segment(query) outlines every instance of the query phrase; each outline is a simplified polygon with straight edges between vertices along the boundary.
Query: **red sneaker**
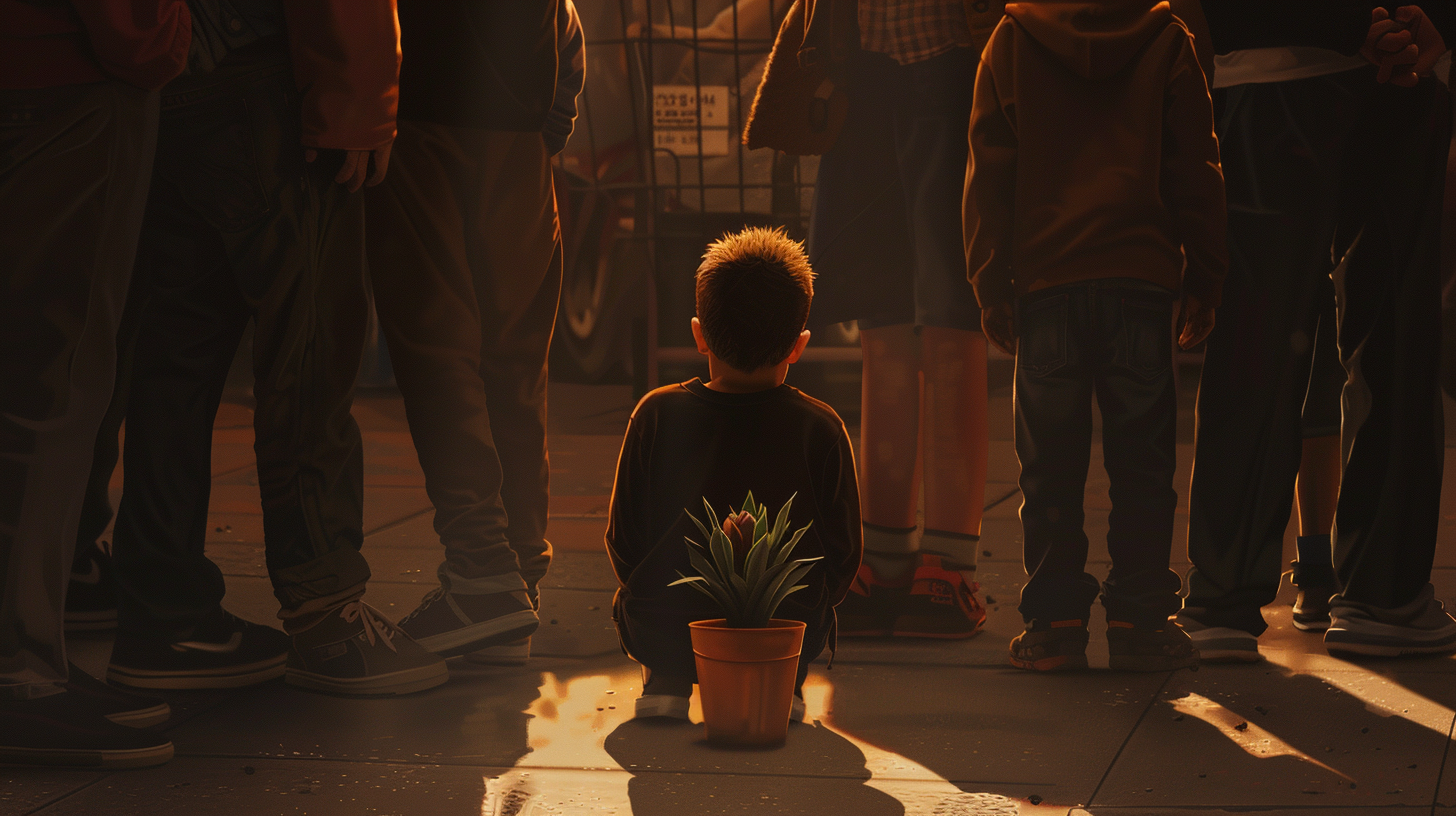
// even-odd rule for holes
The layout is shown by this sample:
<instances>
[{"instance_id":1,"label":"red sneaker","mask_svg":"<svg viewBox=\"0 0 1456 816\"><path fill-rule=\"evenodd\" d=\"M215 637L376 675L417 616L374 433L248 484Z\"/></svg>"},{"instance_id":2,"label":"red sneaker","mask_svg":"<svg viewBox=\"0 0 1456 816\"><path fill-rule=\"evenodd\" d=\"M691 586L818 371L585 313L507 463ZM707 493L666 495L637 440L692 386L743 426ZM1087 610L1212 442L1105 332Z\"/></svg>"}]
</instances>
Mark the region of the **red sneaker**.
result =
<instances>
[{"instance_id":1,"label":"red sneaker","mask_svg":"<svg viewBox=\"0 0 1456 816\"><path fill-rule=\"evenodd\" d=\"M976 594L980 585L966 582L961 572L947 567L943 556L923 553L900 612L892 625L892 635L899 637L918 637L940 639L962 639L971 637L981 632L986 616L985 608Z\"/></svg>"}]
</instances>

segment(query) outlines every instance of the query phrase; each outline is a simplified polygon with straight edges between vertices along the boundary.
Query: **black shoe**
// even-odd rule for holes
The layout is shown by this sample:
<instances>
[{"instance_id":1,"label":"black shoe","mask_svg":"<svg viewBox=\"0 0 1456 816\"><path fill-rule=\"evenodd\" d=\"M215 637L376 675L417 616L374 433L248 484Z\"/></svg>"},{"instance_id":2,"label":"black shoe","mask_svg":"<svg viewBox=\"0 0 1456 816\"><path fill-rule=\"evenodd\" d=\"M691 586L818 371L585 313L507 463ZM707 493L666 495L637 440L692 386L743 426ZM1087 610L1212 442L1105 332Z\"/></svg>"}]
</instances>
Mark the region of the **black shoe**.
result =
<instances>
[{"instance_id":1,"label":"black shoe","mask_svg":"<svg viewBox=\"0 0 1456 816\"><path fill-rule=\"evenodd\" d=\"M517 641L532 634L539 625L539 619L525 591L501 592L482 595L465 595L447 592L438 587L423 598L419 607L399 621L399 628L430 652L444 656L463 655L489 646Z\"/></svg>"},{"instance_id":2,"label":"black shoe","mask_svg":"<svg viewBox=\"0 0 1456 816\"><path fill-rule=\"evenodd\" d=\"M407 694L435 687L448 681L449 673L445 660L423 648L398 626L361 601L353 601L322 614L312 623L294 633L288 663L286 682L297 687L341 695L374 696Z\"/></svg>"},{"instance_id":3,"label":"black shoe","mask_svg":"<svg viewBox=\"0 0 1456 816\"><path fill-rule=\"evenodd\" d=\"M1089 638L1085 620L1071 619L1044 623L1036 619L1028 624L1025 631L1012 640L1009 647L1011 664L1017 668L1041 672L1064 671L1086 669L1088 665L1085 653Z\"/></svg>"},{"instance_id":4,"label":"black shoe","mask_svg":"<svg viewBox=\"0 0 1456 816\"><path fill-rule=\"evenodd\" d=\"M171 712L169 704L157 697L125 691L93 677L71 663L69 671L69 679L64 688L78 699L82 698L109 720L119 725L135 728L144 728L160 724L169 719Z\"/></svg>"},{"instance_id":5,"label":"black shoe","mask_svg":"<svg viewBox=\"0 0 1456 816\"><path fill-rule=\"evenodd\" d=\"M1115 671L1169 671L1181 668L1196 668L1199 664L1199 651L1188 634L1174 621L1169 619L1160 628L1140 627L1128 622L1109 620L1107 633L1109 652L1109 668Z\"/></svg>"},{"instance_id":6,"label":"black shoe","mask_svg":"<svg viewBox=\"0 0 1456 816\"><path fill-rule=\"evenodd\" d=\"M127 727L111 721L90 700L72 691L32 700L0 700L0 762L116 769L148 767L165 763L172 758L175 746L166 738L147 730Z\"/></svg>"},{"instance_id":7,"label":"black shoe","mask_svg":"<svg viewBox=\"0 0 1456 816\"><path fill-rule=\"evenodd\" d=\"M888 637L909 593L910 582L895 583L884 580L869 564L861 564L845 598L836 608L838 635L844 637Z\"/></svg>"},{"instance_id":8,"label":"black shoe","mask_svg":"<svg viewBox=\"0 0 1456 816\"><path fill-rule=\"evenodd\" d=\"M108 681L134 687L158 689L213 689L234 688L264 682L284 675L290 638L277 629L242 620L219 608L196 626L188 639L175 641L139 635L122 630L118 633L107 674Z\"/></svg>"},{"instance_id":9,"label":"black shoe","mask_svg":"<svg viewBox=\"0 0 1456 816\"><path fill-rule=\"evenodd\" d=\"M93 543L76 554L69 579L65 607L65 632L110 630L117 627L117 604L114 571L110 555Z\"/></svg>"},{"instance_id":10,"label":"black shoe","mask_svg":"<svg viewBox=\"0 0 1456 816\"><path fill-rule=\"evenodd\" d=\"M1303 564L1297 560L1290 563L1293 569L1292 582L1299 589L1293 607L1293 626L1303 631L1322 632L1328 629L1331 623L1330 614L1331 609L1330 598L1339 593L1337 577L1329 564Z\"/></svg>"}]
</instances>

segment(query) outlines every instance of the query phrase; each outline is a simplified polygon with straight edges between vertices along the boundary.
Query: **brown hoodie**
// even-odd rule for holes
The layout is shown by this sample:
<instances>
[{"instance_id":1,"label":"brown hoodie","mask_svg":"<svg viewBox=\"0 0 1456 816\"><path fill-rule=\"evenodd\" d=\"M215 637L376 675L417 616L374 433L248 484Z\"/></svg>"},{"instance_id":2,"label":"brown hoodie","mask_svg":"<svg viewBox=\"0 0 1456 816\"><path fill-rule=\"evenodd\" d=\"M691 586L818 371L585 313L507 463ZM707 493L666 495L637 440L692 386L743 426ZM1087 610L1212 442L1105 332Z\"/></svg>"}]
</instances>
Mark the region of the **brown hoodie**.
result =
<instances>
[{"instance_id":1,"label":"brown hoodie","mask_svg":"<svg viewBox=\"0 0 1456 816\"><path fill-rule=\"evenodd\" d=\"M1224 190L1209 95L1188 31L1163 2L1112 0L1105 2L1011 2L983 55L976 83L964 210L968 263L975 292L983 309L1008 303L1021 294L1065 283L1112 277L1138 278L1195 296L1207 306L1217 306L1226 267Z\"/></svg>"}]
</instances>

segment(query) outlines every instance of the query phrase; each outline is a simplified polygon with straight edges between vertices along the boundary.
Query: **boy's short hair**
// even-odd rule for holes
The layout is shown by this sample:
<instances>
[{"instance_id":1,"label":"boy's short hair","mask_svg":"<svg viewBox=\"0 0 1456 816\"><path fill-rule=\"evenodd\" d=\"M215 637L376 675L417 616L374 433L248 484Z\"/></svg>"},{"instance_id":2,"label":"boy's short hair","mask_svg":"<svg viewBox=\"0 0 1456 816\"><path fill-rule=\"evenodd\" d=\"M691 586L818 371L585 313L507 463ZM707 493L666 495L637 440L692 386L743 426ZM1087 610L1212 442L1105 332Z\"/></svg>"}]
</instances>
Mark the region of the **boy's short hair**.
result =
<instances>
[{"instance_id":1,"label":"boy's short hair","mask_svg":"<svg viewBox=\"0 0 1456 816\"><path fill-rule=\"evenodd\" d=\"M696 309L706 343L716 357L738 371L749 372L777 364L787 358L805 327L813 295L813 274L802 244L789 238L781 228L749 227L739 232L725 235L708 246L696 275Z\"/></svg>"}]
</instances>

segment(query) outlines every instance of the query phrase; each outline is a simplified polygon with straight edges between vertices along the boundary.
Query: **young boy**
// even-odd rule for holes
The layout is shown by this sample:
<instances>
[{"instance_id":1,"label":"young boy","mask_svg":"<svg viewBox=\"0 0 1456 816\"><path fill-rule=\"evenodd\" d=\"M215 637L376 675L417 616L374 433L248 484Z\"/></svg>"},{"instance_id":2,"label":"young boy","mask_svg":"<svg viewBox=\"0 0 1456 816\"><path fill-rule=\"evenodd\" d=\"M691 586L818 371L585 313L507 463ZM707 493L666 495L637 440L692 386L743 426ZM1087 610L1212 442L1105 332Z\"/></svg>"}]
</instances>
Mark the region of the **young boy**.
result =
<instances>
[{"instance_id":1,"label":"young boy","mask_svg":"<svg viewBox=\"0 0 1456 816\"><path fill-rule=\"evenodd\" d=\"M783 383L789 366L798 360L811 335L804 330L813 294L812 273L802 247L778 230L750 228L711 243L696 274L696 312L691 326L699 351L708 357L710 378L660 388L646 395L633 413L621 450L605 543L621 585L614 600L614 616L625 652L644 666L644 687L635 715L687 718L688 701L696 675L688 622L723 616L710 601L688 586L668 586L682 575L693 575L685 537L702 538L688 514L702 518L705 498L721 517L731 505L736 510L750 491L774 513L792 497L791 530L813 523L793 552L798 559L820 556L805 580L808 587L789 596L775 616L807 623L798 677L801 686L809 664L834 638L834 607L842 600L860 564L862 548L858 492L853 452L841 419L828 406ZM802 720L803 703L796 695L794 718Z\"/></svg>"},{"instance_id":2,"label":"young boy","mask_svg":"<svg viewBox=\"0 0 1456 816\"><path fill-rule=\"evenodd\" d=\"M1179 610L1179 577L1168 568L1173 530L1176 403L1172 364L1171 304L1181 293L1182 349L1194 347L1210 332L1226 266L1224 193L1209 95L1187 30L1162 1L1117 0L1099 3L1010 3L983 56L975 92L965 210L968 262L989 341L1016 357L1015 409L1027 581L1019 607L1027 629L1010 643L1012 665L1040 672L1085 667L1089 608L1099 593L1107 613L1110 667L1121 670L1164 670L1197 664L1197 650L1169 617ZM1105 466L1111 483L1108 545L1113 565L1103 584L1085 572L1088 543L1083 527L1083 495L1090 454L1094 394L1101 410Z\"/></svg>"}]
</instances>

